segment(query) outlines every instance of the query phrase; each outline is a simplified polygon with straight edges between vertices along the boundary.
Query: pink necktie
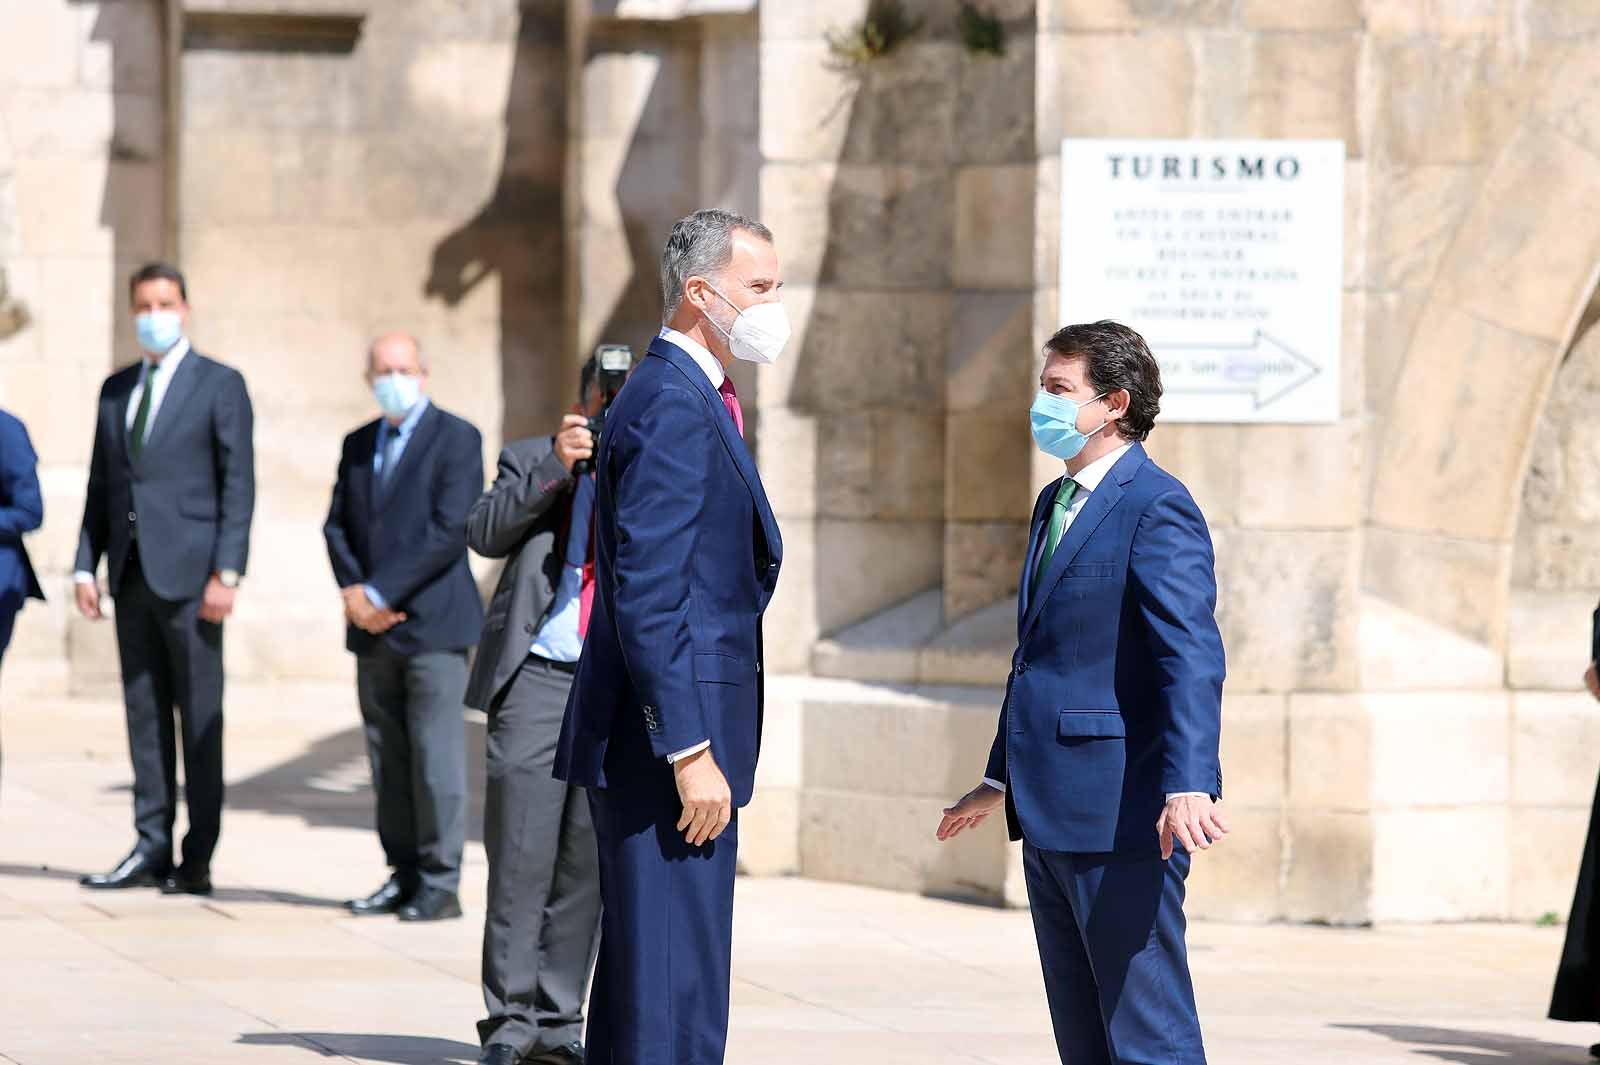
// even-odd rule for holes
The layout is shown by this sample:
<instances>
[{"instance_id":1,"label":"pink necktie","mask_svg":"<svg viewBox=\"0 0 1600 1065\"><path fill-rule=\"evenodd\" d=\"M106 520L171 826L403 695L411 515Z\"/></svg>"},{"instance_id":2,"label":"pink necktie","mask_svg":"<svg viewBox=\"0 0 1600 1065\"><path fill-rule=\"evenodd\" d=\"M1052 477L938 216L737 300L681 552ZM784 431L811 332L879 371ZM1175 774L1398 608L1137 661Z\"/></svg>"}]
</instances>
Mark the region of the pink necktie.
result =
<instances>
[{"instance_id":1,"label":"pink necktie","mask_svg":"<svg viewBox=\"0 0 1600 1065\"><path fill-rule=\"evenodd\" d=\"M744 421L741 408L732 379L725 376L718 390L742 439L744 432Z\"/></svg>"}]
</instances>

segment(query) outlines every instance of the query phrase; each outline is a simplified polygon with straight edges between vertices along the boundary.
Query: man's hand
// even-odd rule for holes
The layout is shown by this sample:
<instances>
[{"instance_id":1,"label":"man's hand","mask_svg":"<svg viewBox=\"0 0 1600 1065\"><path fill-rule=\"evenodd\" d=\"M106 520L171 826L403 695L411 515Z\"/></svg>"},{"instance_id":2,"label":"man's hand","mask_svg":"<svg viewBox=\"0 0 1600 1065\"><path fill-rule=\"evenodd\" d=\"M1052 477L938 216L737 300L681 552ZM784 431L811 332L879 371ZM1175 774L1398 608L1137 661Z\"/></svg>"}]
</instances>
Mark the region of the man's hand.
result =
<instances>
[{"instance_id":1,"label":"man's hand","mask_svg":"<svg viewBox=\"0 0 1600 1065\"><path fill-rule=\"evenodd\" d=\"M1174 839L1182 843L1189 855L1206 849L1226 836L1230 830L1218 805L1207 796L1191 795L1177 795L1167 802L1156 824L1163 860L1170 859L1175 849Z\"/></svg>"},{"instance_id":2,"label":"man's hand","mask_svg":"<svg viewBox=\"0 0 1600 1065\"><path fill-rule=\"evenodd\" d=\"M85 619L96 621L103 620L104 616L101 609L100 595L97 583L90 581L77 582L75 591L77 608Z\"/></svg>"},{"instance_id":3,"label":"man's hand","mask_svg":"<svg viewBox=\"0 0 1600 1065\"><path fill-rule=\"evenodd\" d=\"M943 841L952 838L967 829L982 823L988 816L1004 805L1004 793L984 782L968 793L952 807L945 809L936 833L938 840Z\"/></svg>"},{"instance_id":4,"label":"man's hand","mask_svg":"<svg viewBox=\"0 0 1600 1065\"><path fill-rule=\"evenodd\" d=\"M359 584L346 587L340 591L344 602L346 620L351 624L374 636L383 635L405 620L407 616L402 612L389 609L379 609L368 599L364 586Z\"/></svg>"},{"instance_id":5,"label":"man's hand","mask_svg":"<svg viewBox=\"0 0 1600 1065\"><path fill-rule=\"evenodd\" d=\"M220 624L233 612L236 595L236 590L222 585L219 575L213 574L206 585L199 614L201 619L213 624Z\"/></svg>"},{"instance_id":6,"label":"man's hand","mask_svg":"<svg viewBox=\"0 0 1600 1065\"><path fill-rule=\"evenodd\" d=\"M570 472L578 461L592 457L594 453L594 439L588 428L588 418L577 414L568 414L563 417L562 428L555 438L554 450L558 458Z\"/></svg>"},{"instance_id":7,"label":"man's hand","mask_svg":"<svg viewBox=\"0 0 1600 1065\"><path fill-rule=\"evenodd\" d=\"M1592 661L1584 675L1584 682L1587 689L1592 696L1600 701L1600 668Z\"/></svg>"},{"instance_id":8,"label":"man's hand","mask_svg":"<svg viewBox=\"0 0 1600 1065\"><path fill-rule=\"evenodd\" d=\"M731 791L726 779L707 748L678 760L673 766L677 789L684 809L676 827L691 845L699 846L720 836L732 819L732 802Z\"/></svg>"}]
</instances>

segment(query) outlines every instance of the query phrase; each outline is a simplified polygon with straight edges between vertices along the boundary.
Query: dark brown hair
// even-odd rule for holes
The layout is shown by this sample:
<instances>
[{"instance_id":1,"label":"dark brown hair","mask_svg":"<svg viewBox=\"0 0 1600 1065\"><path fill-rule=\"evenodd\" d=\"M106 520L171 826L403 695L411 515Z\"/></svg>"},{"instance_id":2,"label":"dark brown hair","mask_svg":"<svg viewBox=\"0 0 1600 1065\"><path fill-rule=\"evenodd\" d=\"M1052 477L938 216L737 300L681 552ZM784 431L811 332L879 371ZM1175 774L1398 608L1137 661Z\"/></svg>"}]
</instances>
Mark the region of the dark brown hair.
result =
<instances>
[{"instance_id":1,"label":"dark brown hair","mask_svg":"<svg viewBox=\"0 0 1600 1065\"><path fill-rule=\"evenodd\" d=\"M1140 334L1123 324L1108 319L1092 323L1069 325L1056 332L1045 344L1045 353L1084 359L1087 380L1096 393L1105 394L1126 389L1130 398L1126 413L1116 423L1119 434L1129 441L1141 441L1147 438L1159 413L1162 388L1159 364Z\"/></svg>"},{"instance_id":2,"label":"dark brown hair","mask_svg":"<svg viewBox=\"0 0 1600 1065\"><path fill-rule=\"evenodd\" d=\"M142 266L132 274L129 283L129 298L131 302L139 285L150 281L163 280L174 282L178 288L182 299L187 303L186 283L183 275L176 267L164 262L151 262Z\"/></svg>"}]
</instances>

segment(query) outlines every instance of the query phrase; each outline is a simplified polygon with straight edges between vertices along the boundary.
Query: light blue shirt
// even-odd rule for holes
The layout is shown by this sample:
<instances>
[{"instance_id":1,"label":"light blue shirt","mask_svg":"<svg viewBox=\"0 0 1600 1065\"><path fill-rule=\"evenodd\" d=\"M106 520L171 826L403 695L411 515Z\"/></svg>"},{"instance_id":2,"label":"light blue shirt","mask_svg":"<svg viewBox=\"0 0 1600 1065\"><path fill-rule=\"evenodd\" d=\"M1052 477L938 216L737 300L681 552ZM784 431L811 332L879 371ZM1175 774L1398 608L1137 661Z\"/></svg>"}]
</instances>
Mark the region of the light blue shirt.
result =
<instances>
[{"instance_id":1,"label":"light blue shirt","mask_svg":"<svg viewBox=\"0 0 1600 1065\"><path fill-rule=\"evenodd\" d=\"M424 395L398 425L391 424L387 418L380 420L377 443L373 459L374 485L380 485L386 473L384 462L392 460L397 466L417 426L431 403ZM388 602L372 584L364 584L364 590L369 601L380 610L388 610Z\"/></svg>"},{"instance_id":2,"label":"light blue shirt","mask_svg":"<svg viewBox=\"0 0 1600 1065\"><path fill-rule=\"evenodd\" d=\"M594 481L592 477L580 477L574 492L568 537L562 572L550 614L530 647L531 654L556 662L577 662L581 654L582 640L580 630L582 577L587 558L591 532L594 497Z\"/></svg>"}]
</instances>

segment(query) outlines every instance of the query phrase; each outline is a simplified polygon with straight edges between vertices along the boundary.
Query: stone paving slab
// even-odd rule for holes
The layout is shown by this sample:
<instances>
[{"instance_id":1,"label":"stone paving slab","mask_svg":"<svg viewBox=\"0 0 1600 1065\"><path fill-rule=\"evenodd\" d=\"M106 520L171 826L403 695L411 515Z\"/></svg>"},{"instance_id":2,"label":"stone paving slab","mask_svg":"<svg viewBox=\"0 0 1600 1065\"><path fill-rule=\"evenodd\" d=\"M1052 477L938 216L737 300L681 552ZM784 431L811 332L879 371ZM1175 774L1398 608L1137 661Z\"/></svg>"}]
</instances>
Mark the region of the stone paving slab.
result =
<instances>
[{"instance_id":1,"label":"stone paving slab","mask_svg":"<svg viewBox=\"0 0 1600 1065\"><path fill-rule=\"evenodd\" d=\"M78 872L109 866L130 844L128 773L119 707L104 702L65 701L4 708L4 776L0 783L0 1064L292 1065L323 1060L401 1065L473 1062L481 1002L476 981L484 897L482 845L470 842L464 888L465 920L421 927L346 916L337 904L383 879L351 694L345 688L237 689L229 696L229 801L213 899L164 898L152 892L90 894L75 885ZM745 879L739 886L729 1063L736 1065L931 1065L1049 1065L1055 1058L1027 914L800 879ZM1562 930L1508 925L1395 926L1372 930L1200 924L1190 929L1194 965L1212 1063L1580 1065L1600 1029L1542 1020Z\"/></svg>"}]
</instances>

